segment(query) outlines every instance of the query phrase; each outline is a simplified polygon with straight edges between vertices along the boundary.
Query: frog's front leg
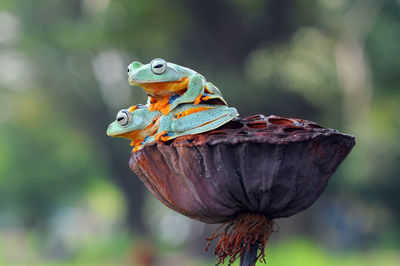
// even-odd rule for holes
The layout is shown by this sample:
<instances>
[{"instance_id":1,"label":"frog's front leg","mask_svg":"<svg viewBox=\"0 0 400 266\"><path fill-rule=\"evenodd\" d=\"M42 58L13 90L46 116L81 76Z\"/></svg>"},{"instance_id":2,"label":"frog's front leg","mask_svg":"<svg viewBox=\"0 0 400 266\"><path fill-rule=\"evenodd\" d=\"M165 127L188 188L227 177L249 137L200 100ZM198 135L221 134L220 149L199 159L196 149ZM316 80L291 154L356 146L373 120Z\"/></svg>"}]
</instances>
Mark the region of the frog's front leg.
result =
<instances>
[{"instance_id":1,"label":"frog's front leg","mask_svg":"<svg viewBox=\"0 0 400 266\"><path fill-rule=\"evenodd\" d=\"M188 84L188 88L186 92L180 97L174 99L172 103L170 103L168 112L169 111L171 111L180 104L185 103L194 103L196 100L196 98L203 95L206 81L205 82L205 78L202 75L198 74L194 74L193 76L189 78L190 80Z\"/></svg>"},{"instance_id":2,"label":"frog's front leg","mask_svg":"<svg viewBox=\"0 0 400 266\"><path fill-rule=\"evenodd\" d=\"M218 107L207 105L189 105L193 107L188 108L182 107L178 112L174 112L171 119L171 114L161 121L159 130L156 136L156 140L167 141L180 136L191 134L196 134L208 131L216 128L228 122L238 115L237 111L236 109L220 105Z\"/></svg>"},{"instance_id":3,"label":"frog's front leg","mask_svg":"<svg viewBox=\"0 0 400 266\"><path fill-rule=\"evenodd\" d=\"M163 130L161 131L156 134L155 135L154 137L156 141L162 140L163 142L164 140L163 138L168 135L168 131Z\"/></svg>"}]
</instances>

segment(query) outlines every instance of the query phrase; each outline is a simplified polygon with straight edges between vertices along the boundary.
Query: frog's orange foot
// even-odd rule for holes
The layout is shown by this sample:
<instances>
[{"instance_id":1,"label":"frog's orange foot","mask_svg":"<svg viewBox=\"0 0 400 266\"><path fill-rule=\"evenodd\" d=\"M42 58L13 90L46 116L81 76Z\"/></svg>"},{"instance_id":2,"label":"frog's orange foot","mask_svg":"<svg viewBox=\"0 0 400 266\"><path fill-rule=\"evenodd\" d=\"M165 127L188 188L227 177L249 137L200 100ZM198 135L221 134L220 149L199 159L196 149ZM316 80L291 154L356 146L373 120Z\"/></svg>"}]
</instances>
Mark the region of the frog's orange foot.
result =
<instances>
[{"instance_id":1,"label":"frog's orange foot","mask_svg":"<svg viewBox=\"0 0 400 266\"><path fill-rule=\"evenodd\" d=\"M164 130L165 131L162 131L158 133L154 136L156 141L162 140L160 141L166 141L162 139L164 138L163 137L168 134L168 132Z\"/></svg>"},{"instance_id":2,"label":"frog's orange foot","mask_svg":"<svg viewBox=\"0 0 400 266\"><path fill-rule=\"evenodd\" d=\"M133 111L137 110L139 106L137 105L133 106L132 106L127 109L128 111L128 112L132 113Z\"/></svg>"},{"instance_id":3,"label":"frog's orange foot","mask_svg":"<svg viewBox=\"0 0 400 266\"><path fill-rule=\"evenodd\" d=\"M169 135L168 133L166 136L161 136L161 141L165 142L166 141L170 140Z\"/></svg>"},{"instance_id":4,"label":"frog's orange foot","mask_svg":"<svg viewBox=\"0 0 400 266\"><path fill-rule=\"evenodd\" d=\"M132 112L138 109L145 108L145 105L139 104L137 105L132 106L127 109L129 111L127 112Z\"/></svg>"},{"instance_id":5,"label":"frog's orange foot","mask_svg":"<svg viewBox=\"0 0 400 266\"><path fill-rule=\"evenodd\" d=\"M200 103L201 102L209 100L210 98L211 97L207 96L207 94L203 94L198 96L195 98L194 104L196 105Z\"/></svg>"},{"instance_id":6,"label":"frog's orange foot","mask_svg":"<svg viewBox=\"0 0 400 266\"><path fill-rule=\"evenodd\" d=\"M206 101L212 98L208 96L204 96L203 98L202 96L202 101Z\"/></svg>"},{"instance_id":7,"label":"frog's orange foot","mask_svg":"<svg viewBox=\"0 0 400 266\"><path fill-rule=\"evenodd\" d=\"M143 143L142 142L141 140L132 140L130 144L130 146L135 146L139 144L139 145Z\"/></svg>"},{"instance_id":8,"label":"frog's orange foot","mask_svg":"<svg viewBox=\"0 0 400 266\"><path fill-rule=\"evenodd\" d=\"M132 141L130 144L130 146L133 146L133 152L135 152L139 150L140 149L140 145L136 145L139 143L136 141Z\"/></svg>"},{"instance_id":9,"label":"frog's orange foot","mask_svg":"<svg viewBox=\"0 0 400 266\"><path fill-rule=\"evenodd\" d=\"M195 105L199 104L202 100L203 95L200 95L196 97L194 103Z\"/></svg>"},{"instance_id":10,"label":"frog's orange foot","mask_svg":"<svg viewBox=\"0 0 400 266\"><path fill-rule=\"evenodd\" d=\"M141 149L142 149L143 145L138 145L134 146L134 147L132 151L135 152Z\"/></svg>"},{"instance_id":11,"label":"frog's orange foot","mask_svg":"<svg viewBox=\"0 0 400 266\"><path fill-rule=\"evenodd\" d=\"M159 110L163 115L168 115L170 111L170 106L172 105L169 104Z\"/></svg>"},{"instance_id":12,"label":"frog's orange foot","mask_svg":"<svg viewBox=\"0 0 400 266\"><path fill-rule=\"evenodd\" d=\"M148 110L151 111L155 111L156 109L156 104L153 104L153 103L149 105Z\"/></svg>"}]
</instances>

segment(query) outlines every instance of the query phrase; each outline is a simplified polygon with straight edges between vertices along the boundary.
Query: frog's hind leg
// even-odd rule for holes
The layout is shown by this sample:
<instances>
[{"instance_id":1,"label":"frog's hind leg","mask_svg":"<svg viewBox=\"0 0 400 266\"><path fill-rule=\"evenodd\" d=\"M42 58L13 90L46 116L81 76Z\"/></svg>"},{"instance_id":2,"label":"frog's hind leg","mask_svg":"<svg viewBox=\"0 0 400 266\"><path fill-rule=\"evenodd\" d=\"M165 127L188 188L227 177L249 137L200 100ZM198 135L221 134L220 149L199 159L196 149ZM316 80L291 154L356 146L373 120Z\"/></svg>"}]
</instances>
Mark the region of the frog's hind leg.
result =
<instances>
[{"instance_id":1,"label":"frog's hind leg","mask_svg":"<svg viewBox=\"0 0 400 266\"><path fill-rule=\"evenodd\" d=\"M210 82L206 82L205 88L205 92L212 94L220 95L222 98L222 93L220 91L214 84Z\"/></svg>"},{"instance_id":2,"label":"frog's hind leg","mask_svg":"<svg viewBox=\"0 0 400 266\"><path fill-rule=\"evenodd\" d=\"M228 105L226 101L224 99L219 89L214 85L210 82L206 82L204 93L196 98L194 104L199 104L200 102L205 103L207 103L219 105Z\"/></svg>"},{"instance_id":3,"label":"frog's hind leg","mask_svg":"<svg viewBox=\"0 0 400 266\"><path fill-rule=\"evenodd\" d=\"M176 120L172 131L170 131L162 136L162 141L170 140L180 136L193 134L197 134L201 133L215 129L228 122L238 115L236 108L231 108L222 106L218 108L214 108L207 110L191 114L187 116L180 118Z\"/></svg>"},{"instance_id":4,"label":"frog's hind leg","mask_svg":"<svg viewBox=\"0 0 400 266\"><path fill-rule=\"evenodd\" d=\"M230 121L235 117L238 115L224 114L226 115L224 115L201 126L177 135L179 136L193 134L197 134L205 132L210 131L217 128Z\"/></svg>"},{"instance_id":5,"label":"frog's hind leg","mask_svg":"<svg viewBox=\"0 0 400 266\"><path fill-rule=\"evenodd\" d=\"M225 101L221 95L205 93L197 97L194 103L196 105L200 103L216 105L226 105L227 107L227 102Z\"/></svg>"},{"instance_id":6,"label":"frog's hind leg","mask_svg":"<svg viewBox=\"0 0 400 266\"><path fill-rule=\"evenodd\" d=\"M154 136L154 137L156 141L163 140L164 137L168 135L168 131L164 130L163 130L159 132Z\"/></svg>"}]
</instances>

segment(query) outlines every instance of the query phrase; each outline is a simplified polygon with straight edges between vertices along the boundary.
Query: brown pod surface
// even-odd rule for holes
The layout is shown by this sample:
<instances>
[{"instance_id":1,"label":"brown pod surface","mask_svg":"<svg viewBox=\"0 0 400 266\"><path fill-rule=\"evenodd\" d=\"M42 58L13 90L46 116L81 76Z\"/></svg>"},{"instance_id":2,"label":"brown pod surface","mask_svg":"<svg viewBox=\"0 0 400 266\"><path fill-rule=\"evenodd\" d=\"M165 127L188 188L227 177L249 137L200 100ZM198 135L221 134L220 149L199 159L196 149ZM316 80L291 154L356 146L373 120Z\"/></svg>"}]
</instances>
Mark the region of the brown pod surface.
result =
<instances>
[{"instance_id":1,"label":"brown pod surface","mask_svg":"<svg viewBox=\"0 0 400 266\"><path fill-rule=\"evenodd\" d=\"M262 214L270 219L290 216L307 208L315 202L327 185L329 179L355 144L354 137L339 132L333 129L324 128L311 121L273 116L256 115L248 118L238 118L215 130L200 134L179 137L169 142L154 142L146 145L142 150L132 153L129 164L131 168L139 177L154 196L170 208L187 216L208 223L219 223L228 222L241 213L253 213Z\"/></svg>"}]
</instances>

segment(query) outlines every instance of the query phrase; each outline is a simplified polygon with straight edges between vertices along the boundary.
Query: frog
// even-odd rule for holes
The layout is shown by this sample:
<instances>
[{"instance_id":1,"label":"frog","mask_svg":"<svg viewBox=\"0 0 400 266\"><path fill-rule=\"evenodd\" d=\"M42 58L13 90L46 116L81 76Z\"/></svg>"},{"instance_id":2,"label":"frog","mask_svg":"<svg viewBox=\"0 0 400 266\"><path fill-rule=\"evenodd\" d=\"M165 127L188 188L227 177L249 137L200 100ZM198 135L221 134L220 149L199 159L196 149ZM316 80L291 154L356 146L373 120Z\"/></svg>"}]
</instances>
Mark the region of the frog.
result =
<instances>
[{"instance_id":1,"label":"frog","mask_svg":"<svg viewBox=\"0 0 400 266\"><path fill-rule=\"evenodd\" d=\"M145 144L157 141L169 141L181 136L201 133L215 129L230 121L239 115L235 108L222 105L212 105L199 103L201 104L183 104L178 106L167 115L163 115L160 111L149 111L147 106L138 105L133 108L123 109L118 112L115 121L110 124L107 130L107 135L113 137L120 137L130 139L133 150L135 152L143 148Z\"/></svg>"},{"instance_id":2,"label":"frog","mask_svg":"<svg viewBox=\"0 0 400 266\"><path fill-rule=\"evenodd\" d=\"M193 70L167 61L161 58L156 58L147 64L143 64L137 61L132 62L127 68L129 84L133 86L140 86L145 90L148 96L148 107L149 111L159 111L164 115L168 115L170 111L174 110L178 105L186 103L192 103L196 105L202 102L207 102L222 105L227 105L219 89L211 82L207 82L204 76Z\"/></svg>"}]
</instances>

